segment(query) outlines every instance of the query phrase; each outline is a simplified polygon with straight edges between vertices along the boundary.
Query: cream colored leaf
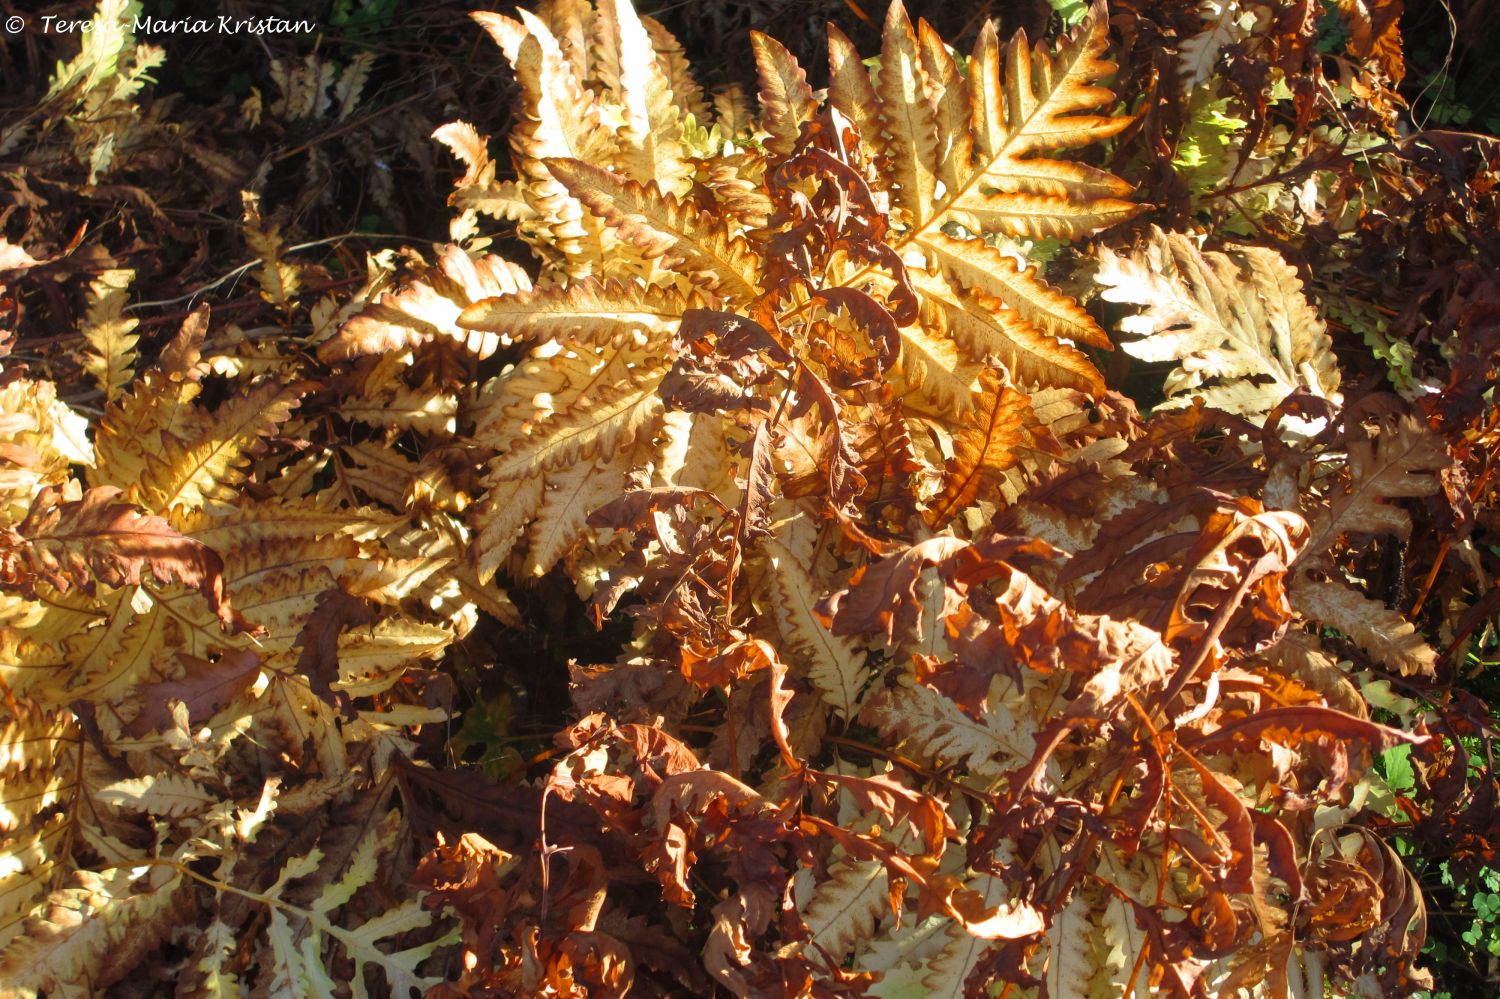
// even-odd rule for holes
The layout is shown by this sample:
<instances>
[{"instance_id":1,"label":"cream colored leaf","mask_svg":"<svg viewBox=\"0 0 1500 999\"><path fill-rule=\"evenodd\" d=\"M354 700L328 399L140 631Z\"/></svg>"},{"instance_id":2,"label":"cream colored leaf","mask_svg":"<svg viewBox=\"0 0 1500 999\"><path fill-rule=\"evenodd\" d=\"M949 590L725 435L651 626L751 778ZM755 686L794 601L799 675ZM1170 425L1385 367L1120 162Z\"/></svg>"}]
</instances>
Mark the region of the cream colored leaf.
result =
<instances>
[{"instance_id":1,"label":"cream colored leaf","mask_svg":"<svg viewBox=\"0 0 1500 999\"><path fill-rule=\"evenodd\" d=\"M133 491L137 501L151 510L166 511L177 505L199 506L213 502L231 502L237 497L233 487L245 480L245 467L263 439L276 431L298 405L304 387L268 380L223 403L206 421L201 430L187 441L168 434L163 436L161 452L148 454L145 473Z\"/></svg>"},{"instance_id":2,"label":"cream colored leaf","mask_svg":"<svg viewBox=\"0 0 1500 999\"><path fill-rule=\"evenodd\" d=\"M1034 268L1022 268L1011 258L979 239L955 239L940 231L922 237L921 247L933 255L936 266L962 286L974 289L999 300L1019 316L1053 338L1074 340L1108 349L1111 344L1101 328L1077 302L1041 281ZM933 286L924 285L923 291L934 292Z\"/></svg>"},{"instance_id":3,"label":"cream colored leaf","mask_svg":"<svg viewBox=\"0 0 1500 999\"><path fill-rule=\"evenodd\" d=\"M1187 93L1212 77L1220 54L1228 46L1243 38L1248 32L1238 23L1243 13L1237 0L1204 0L1199 6L1200 15L1205 19L1202 30L1181 42L1178 48L1178 67L1182 77L1183 92Z\"/></svg>"},{"instance_id":4,"label":"cream colored leaf","mask_svg":"<svg viewBox=\"0 0 1500 999\"><path fill-rule=\"evenodd\" d=\"M961 924L953 921L945 932L948 940L940 953L926 962L921 979L927 990L927 996L939 999L964 999L969 994L965 985L970 973L993 942L973 935ZM1003 913L1010 895L1005 879L985 874L980 874L973 877L967 887L981 896L986 908L1000 906ZM1041 929L1038 921L1036 929Z\"/></svg>"},{"instance_id":5,"label":"cream colored leaf","mask_svg":"<svg viewBox=\"0 0 1500 999\"><path fill-rule=\"evenodd\" d=\"M1092 958L1094 941L1099 935L1099 928L1094 925L1082 891L1074 894L1066 906L1052 915L1045 938L1042 976L1048 997L1087 999L1092 993L1091 985L1095 974Z\"/></svg>"},{"instance_id":6,"label":"cream colored leaf","mask_svg":"<svg viewBox=\"0 0 1500 999\"><path fill-rule=\"evenodd\" d=\"M665 372L659 367L652 370L632 369L623 384L606 383L577 398L572 407L535 423L528 432L511 440L504 452L489 465L488 476L491 480L522 478L538 470L557 470L590 459L605 457L630 444L654 427L665 405L656 389Z\"/></svg>"},{"instance_id":7,"label":"cream colored leaf","mask_svg":"<svg viewBox=\"0 0 1500 999\"><path fill-rule=\"evenodd\" d=\"M490 486L478 511L476 535L472 547L472 557L480 580L488 583L521 536L526 525L539 511L544 498L546 478L542 473L534 473L523 478L498 481Z\"/></svg>"},{"instance_id":8,"label":"cream colored leaf","mask_svg":"<svg viewBox=\"0 0 1500 999\"><path fill-rule=\"evenodd\" d=\"M396 386L364 398L351 398L340 404L339 411L344 417L370 425L428 433L454 433L459 402L456 396L429 389L419 390Z\"/></svg>"},{"instance_id":9,"label":"cream colored leaf","mask_svg":"<svg viewBox=\"0 0 1500 999\"><path fill-rule=\"evenodd\" d=\"M587 530L587 516L624 491L625 477L631 463L628 456L613 456L612 460L579 461L567 468L548 475L546 488L537 517L530 530L526 569L531 576L544 575Z\"/></svg>"},{"instance_id":10,"label":"cream colored leaf","mask_svg":"<svg viewBox=\"0 0 1500 999\"><path fill-rule=\"evenodd\" d=\"M523 110L511 133L510 142L523 182L522 188L541 225L531 235L538 245L562 258L566 273L581 277L602 263L602 246L586 221L584 207L556 180L543 162L548 157L569 157L596 162L612 162L619 146L614 129L605 127L598 100L574 71L573 65L550 30L538 18L527 18L524 24L495 13L475 12L471 16L491 34L515 69Z\"/></svg>"},{"instance_id":11,"label":"cream colored leaf","mask_svg":"<svg viewBox=\"0 0 1500 999\"><path fill-rule=\"evenodd\" d=\"M171 772L118 781L96 791L94 796L104 803L167 817L178 817L198 813L218 801L217 797L189 778Z\"/></svg>"},{"instance_id":12,"label":"cream colored leaf","mask_svg":"<svg viewBox=\"0 0 1500 999\"><path fill-rule=\"evenodd\" d=\"M1034 751L1035 724L1025 717L1018 717L996 697L991 697L983 718L978 721L961 710L953 701L922 684L884 689L870 697L861 713L861 721L878 729L892 744L901 746L906 754L941 767L962 762L974 775L994 780L1029 759Z\"/></svg>"},{"instance_id":13,"label":"cream colored leaf","mask_svg":"<svg viewBox=\"0 0 1500 999\"><path fill-rule=\"evenodd\" d=\"M458 342L481 358L487 357L500 347L502 340L494 334L463 329L457 320L471 304L497 296L529 290L531 283L523 270L495 255L474 259L454 244L444 248L435 264L397 292L386 292L343 325L336 335L319 346L319 357L326 361L406 349L444 336Z\"/></svg>"},{"instance_id":14,"label":"cream colored leaf","mask_svg":"<svg viewBox=\"0 0 1500 999\"><path fill-rule=\"evenodd\" d=\"M884 141L878 112L879 100L857 50L847 36L831 23L828 28L828 40L830 80L829 87L829 103L856 125L866 163L873 163L884 150Z\"/></svg>"},{"instance_id":15,"label":"cream colored leaf","mask_svg":"<svg viewBox=\"0 0 1500 999\"><path fill-rule=\"evenodd\" d=\"M926 324L901 327L902 346L899 367L900 380L919 396L919 400L907 402L907 406L922 411L930 408L932 417L944 423L967 412L974 404L973 394L980 365L963 356L954 340Z\"/></svg>"},{"instance_id":16,"label":"cream colored leaf","mask_svg":"<svg viewBox=\"0 0 1500 999\"><path fill-rule=\"evenodd\" d=\"M879 915L889 911L888 890L889 879L885 866L878 862L844 858L833 865L827 879L819 883L810 899L800 910L812 941L838 960L872 937Z\"/></svg>"},{"instance_id":17,"label":"cream colored leaf","mask_svg":"<svg viewBox=\"0 0 1500 999\"><path fill-rule=\"evenodd\" d=\"M164 939L183 918L184 876L171 866L149 868L114 868L101 873L82 871L73 874L74 885L53 893L42 915L28 919L23 935L10 943L0 961L0 993L27 995L36 990L59 996L96 994L95 990L113 983L126 971L117 961L127 947L132 951Z\"/></svg>"},{"instance_id":18,"label":"cream colored leaf","mask_svg":"<svg viewBox=\"0 0 1500 999\"><path fill-rule=\"evenodd\" d=\"M656 182L665 192L684 194L692 169L685 163L681 135L680 113L673 101L671 84L655 52L651 38L629 0L604 0L613 15L605 22L616 31L619 73L617 94L624 109L624 126L620 133L626 145L622 159L627 173L640 182Z\"/></svg>"},{"instance_id":19,"label":"cream colored leaf","mask_svg":"<svg viewBox=\"0 0 1500 999\"><path fill-rule=\"evenodd\" d=\"M917 39L903 4L896 0L888 8L883 30L882 58L877 89L881 98L879 114L884 127L885 151L890 160L895 199L908 216L912 228L919 230L931 223L940 211L936 198L939 163L937 124L925 71L922 67Z\"/></svg>"},{"instance_id":20,"label":"cream colored leaf","mask_svg":"<svg viewBox=\"0 0 1500 999\"><path fill-rule=\"evenodd\" d=\"M1102 57L1107 47L1108 22L1103 4L1095 4L1083 22L1053 52L1040 45L1030 52L1024 33L1018 32L1007 47L1002 76L995 35L982 32L975 58L981 73L970 76L971 122L981 129L972 171L949 196L952 210L970 215L984 228L1023 238L1047 237L1078 238L1130 218L1140 207L1122 199L1133 189L1121 179L1099 169L1037 155L1054 150L1073 149L1110 138L1130 124L1130 117L1086 113L1113 108L1114 95L1096 82L1113 74L1115 66Z\"/></svg>"},{"instance_id":21,"label":"cream colored leaf","mask_svg":"<svg viewBox=\"0 0 1500 999\"><path fill-rule=\"evenodd\" d=\"M1104 299L1144 306L1146 311L1121 322L1122 331L1138 338L1122 345L1129 354L1149 362L1178 361L1165 383L1166 407L1181 407L1200 396L1211 406L1258 421L1291 392L1300 387L1338 403L1339 373L1325 327L1302 293L1297 273L1273 250L1243 246L1231 252L1200 251L1189 236L1153 229L1146 245L1132 257L1122 257L1103 247L1097 280L1106 287Z\"/></svg>"},{"instance_id":22,"label":"cream colored leaf","mask_svg":"<svg viewBox=\"0 0 1500 999\"><path fill-rule=\"evenodd\" d=\"M1034 390L1048 386L1072 387L1096 397L1106 391L1103 376L1085 354L1068 344L1045 335L998 299L991 298L978 291L969 291L965 300L956 301L946 296L928 295L923 303L924 315L929 325L945 329L977 365L992 356L1003 365L1015 383Z\"/></svg>"}]
</instances>

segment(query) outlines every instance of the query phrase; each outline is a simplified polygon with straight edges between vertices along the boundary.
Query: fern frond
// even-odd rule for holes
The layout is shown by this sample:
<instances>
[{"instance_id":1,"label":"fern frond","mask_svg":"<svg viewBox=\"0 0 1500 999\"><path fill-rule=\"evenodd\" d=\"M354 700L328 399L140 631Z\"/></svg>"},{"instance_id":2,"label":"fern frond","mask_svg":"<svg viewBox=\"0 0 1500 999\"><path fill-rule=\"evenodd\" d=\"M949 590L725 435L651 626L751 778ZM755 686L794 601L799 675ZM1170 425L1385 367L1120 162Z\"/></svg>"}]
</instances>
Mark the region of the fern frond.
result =
<instances>
[{"instance_id":1,"label":"fern frond","mask_svg":"<svg viewBox=\"0 0 1500 999\"><path fill-rule=\"evenodd\" d=\"M653 340L679 321L690 304L679 291L638 283L587 279L564 286L542 289L485 299L465 309L458 321L463 328L501 333L514 342L533 342L570 339L593 346L606 346L637 329Z\"/></svg>"},{"instance_id":2,"label":"fern frond","mask_svg":"<svg viewBox=\"0 0 1500 999\"><path fill-rule=\"evenodd\" d=\"M569 467L547 475L542 501L528 535L527 573L533 576L542 576L586 532L589 515L622 492L631 464L631 449L627 447L605 460L578 462Z\"/></svg>"},{"instance_id":3,"label":"fern frond","mask_svg":"<svg viewBox=\"0 0 1500 999\"><path fill-rule=\"evenodd\" d=\"M782 535L786 540L768 537L763 543L771 564L771 583L779 599L775 605L777 622L787 647L806 664L808 678L838 715L848 720L855 717L862 690L868 678L864 652L846 637L833 635L815 615L814 608L822 596L805 564L813 549L811 544L799 544L800 554L790 546L798 540L789 530Z\"/></svg>"},{"instance_id":4,"label":"fern frond","mask_svg":"<svg viewBox=\"0 0 1500 999\"><path fill-rule=\"evenodd\" d=\"M1023 269L1013 260L980 239L956 239L942 232L936 232L923 237L921 247L932 254L937 267L961 286L974 289L998 300L1024 320L1055 339L1068 339L1107 349L1112 345L1101 328L1076 301L1041 281L1034 268Z\"/></svg>"},{"instance_id":5,"label":"fern frond","mask_svg":"<svg viewBox=\"0 0 1500 999\"><path fill-rule=\"evenodd\" d=\"M163 435L161 451L147 455L145 474L131 493L146 508L164 512L178 505L198 506L234 500L233 487L244 481L246 464L261 442L289 419L306 388L297 384L288 385L267 381L226 402L208 418L203 427L192 439L182 440L173 435Z\"/></svg>"},{"instance_id":6,"label":"fern frond","mask_svg":"<svg viewBox=\"0 0 1500 999\"><path fill-rule=\"evenodd\" d=\"M86 995L117 982L194 910L183 873L167 865L137 868L113 868L101 873L81 871L73 875L74 884L51 895L44 914L27 919L23 935L11 942L0 961L0 985L18 995Z\"/></svg>"},{"instance_id":7,"label":"fern frond","mask_svg":"<svg viewBox=\"0 0 1500 999\"><path fill-rule=\"evenodd\" d=\"M779 42L759 32L752 32L750 38L760 82L759 96L764 116L763 125L770 134L766 147L777 155L786 156L792 152L803 125L815 118L816 104L805 73L792 55Z\"/></svg>"},{"instance_id":8,"label":"fern frond","mask_svg":"<svg viewBox=\"0 0 1500 999\"><path fill-rule=\"evenodd\" d=\"M336 335L319 346L318 354L325 362L372 354L403 350L440 338L455 340L481 359L490 356L503 342L500 337L460 326L459 319L472 304L491 298L530 290L530 281L523 270L495 255L472 259L461 247L450 244L421 276L396 292L386 292L343 325Z\"/></svg>"},{"instance_id":9,"label":"fern frond","mask_svg":"<svg viewBox=\"0 0 1500 999\"><path fill-rule=\"evenodd\" d=\"M129 284L135 276L131 270L109 270L100 274L90 285L88 308L84 319L83 334L88 347L83 364L84 370L95 379L107 400L113 400L133 377L138 335L132 333L139 321L124 314Z\"/></svg>"},{"instance_id":10,"label":"fern frond","mask_svg":"<svg viewBox=\"0 0 1500 999\"><path fill-rule=\"evenodd\" d=\"M665 266L681 266L711 289L746 301L758 295L758 265L748 243L694 207L660 191L655 184L642 185L578 159L547 159L546 165L569 192L640 251L646 260L661 259Z\"/></svg>"},{"instance_id":11,"label":"fern frond","mask_svg":"<svg viewBox=\"0 0 1500 999\"><path fill-rule=\"evenodd\" d=\"M612 453L630 444L656 424L664 404L656 389L665 372L660 366L627 370L621 383L604 384L579 397L570 410L554 414L532 425L527 432L512 439L502 454L489 465L488 476L495 480L519 478L538 470L551 470Z\"/></svg>"},{"instance_id":12,"label":"fern frond","mask_svg":"<svg viewBox=\"0 0 1500 999\"><path fill-rule=\"evenodd\" d=\"M1291 601L1296 610L1307 618L1336 629L1376 657L1379 661L1403 675L1433 676L1437 663L1437 654L1405 616L1339 582L1315 582L1299 576L1290 589Z\"/></svg>"},{"instance_id":13,"label":"fern frond","mask_svg":"<svg viewBox=\"0 0 1500 999\"><path fill-rule=\"evenodd\" d=\"M911 230L919 231L934 222L940 212L936 194L939 168L937 124L925 71L922 66L916 35L902 3L894 1L889 7L884 25L881 67L877 89L881 99L879 113L884 129L884 150L890 161L895 200L908 216Z\"/></svg>"},{"instance_id":14,"label":"fern frond","mask_svg":"<svg viewBox=\"0 0 1500 999\"><path fill-rule=\"evenodd\" d=\"M1199 250L1190 237L1153 230L1148 245L1134 257L1126 259L1102 248L1098 281L1108 287L1102 296L1108 300L1147 306L1147 312L1121 322L1121 330L1141 338L1123 344L1123 349L1144 361L1179 361L1166 383L1167 407L1184 406L1200 395L1208 405L1259 420L1298 386L1338 403L1339 374L1324 325L1303 295L1297 273L1273 250L1244 246L1231 253Z\"/></svg>"},{"instance_id":15,"label":"fern frond","mask_svg":"<svg viewBox=\"0 0 1500 999\"><path fill-rule=\"evenodd\" d=\"M941 766L962 762L975 775L994 780L1030 757L1034 750L1035 725L1028 719L1014 715L1008 706L996 700L988 705L983 718L976 720L958 707L954 701L921 684L887 689L871 696L860 715L862 721L878 729L884 737L915 758Z\"/></svg>"},{"instance_id":16,"label":"fern frond","mask_svg":"<svg viewBox=\"0 0 1500 999\"><path fill-rule=\"evenodd\" d=\"M1001 372L992 367L984 367L979 374L980 387L975 402L958 428L953 442L954 456L950 462L942 493L930 503L931 522L941 522L970 505L987 482L992 482L1022 459L1022 450L1035 440L1039 427L1031 409L1029 396L1002 382Z\"/></svg>"},{"instance_id":17,"label":"fern frond","mask_svg":"<svg viewBox=\"0 0 1500 999\"><path fill-rule=\"evenodd\" d=\"M1413 528L1409 513L1386 500L1436 495L1443 488L1439 475L1453 463L1441 438L1413 415L1383 420L1373 436L1351 442L1348 447L1349 485L1334 492L1325 508L1313 519L1310 540L1299 553L1299 560L1311 560L1325 553L1343 534L1390 534L1406 539Z\"/></svg>"},{"instance_id":18,"label":"fern frond","mask_svg":"<svg viewBox=\"0 0 1500 999\"><path fill-rule=\"evenodd\" d=\"M925 324L944 330L964 351L976 365L992 357L1001 363L1015 383L1033 390L1046 386L1070 386L1093 396L1103 395L1105 388L1104 377L1084 353L1065 343L1044 335L1003 302L971 290L964 298L942 294L927 294L923 303Z\"/></svg>"}]
</instances>

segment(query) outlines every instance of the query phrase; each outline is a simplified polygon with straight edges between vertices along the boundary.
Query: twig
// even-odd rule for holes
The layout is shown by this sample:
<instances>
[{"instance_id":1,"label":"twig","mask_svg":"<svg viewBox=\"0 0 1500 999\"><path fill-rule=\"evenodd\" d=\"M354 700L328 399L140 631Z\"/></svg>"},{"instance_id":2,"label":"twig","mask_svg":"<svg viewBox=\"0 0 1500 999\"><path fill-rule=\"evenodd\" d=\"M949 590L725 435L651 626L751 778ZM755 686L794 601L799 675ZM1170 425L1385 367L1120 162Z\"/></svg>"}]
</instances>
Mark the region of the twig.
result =
<instances>
[{"instance_id":1,"label":"twig","mask_svg":"<svg viewBox=\"0 0 1500 999\"><path fill-rule=\"evenodd\" d=\"M204 293L212 290L237 277L264 261L258 257L236 267L213 281L183 295L168 299L133 303L127 306L126 311L167 306L194 300ZM297 252L349 239L386 239L404 241L410 237L394 234L365 233L353 232L285 247L284 252L289 253Z\"/></svg>"}]
</instances>

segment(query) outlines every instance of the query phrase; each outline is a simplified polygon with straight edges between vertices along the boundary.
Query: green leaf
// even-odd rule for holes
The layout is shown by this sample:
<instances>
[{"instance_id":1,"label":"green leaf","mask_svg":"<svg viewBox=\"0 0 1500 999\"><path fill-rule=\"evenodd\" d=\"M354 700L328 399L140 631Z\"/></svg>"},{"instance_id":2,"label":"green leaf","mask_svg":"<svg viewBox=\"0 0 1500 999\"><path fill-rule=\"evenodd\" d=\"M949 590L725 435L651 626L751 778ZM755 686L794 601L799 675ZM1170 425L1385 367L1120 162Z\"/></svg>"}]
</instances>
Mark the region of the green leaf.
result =
<instances>
[{"instance_id":1,"label":"green leaf","mask_svg":"<svg viewBox=\"0 0 1500 999\"><path fill-rule=\"evenodd\" d=\"M1395 794L1409 794L1415 789L1415 773L1410 761L1411 745L1401 745L1392 748L1381 755L1380 762L1387 784Z\"/></svg>"}]
</instances>

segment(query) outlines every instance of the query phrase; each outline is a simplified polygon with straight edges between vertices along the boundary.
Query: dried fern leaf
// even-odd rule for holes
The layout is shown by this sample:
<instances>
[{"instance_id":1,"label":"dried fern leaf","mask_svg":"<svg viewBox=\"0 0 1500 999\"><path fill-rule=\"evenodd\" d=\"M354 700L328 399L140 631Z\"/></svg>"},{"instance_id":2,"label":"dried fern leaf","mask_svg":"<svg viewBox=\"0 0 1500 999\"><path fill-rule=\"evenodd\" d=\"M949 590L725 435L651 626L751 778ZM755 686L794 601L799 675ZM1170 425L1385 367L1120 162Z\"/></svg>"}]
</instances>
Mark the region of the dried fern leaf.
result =
<instances>
[{"instance_id":1,"label":"dried fern leaf","mask_svg":"<svg viewBox=\"0 0 1500 999\"><path fill-rule=\"evenodd\" d=\"M964 299L955 300L947 295L928 295L923 303L924 317L929 325L945 330L975 364L992 357L1000 362L1016 384L1033 390L1046 386L1072 387L1094 396L1102 395L1106 389L1103 376L1085 354L1070 345L1041 333L1002 301L971 290Z\"/></svg>"},{"instance_id":2,"label":"dried fern leaf","mask_svg":"<svg viewBox=\"0 0 1500 999\"><path fill-rule=\"evenodd\" d=\"M1435 495L1443 489L1439 474L1453 464L1443 440L1411 414L1382 421L1373 437L1351 442L1348 447L1349 486L1335 490L1322 511L1313 519L1311 536L1298 558L1308 560L1327 552L1343 534L1392 534L1405 539L1412 530L1410 515L1387 500Z\"/></svg>"},{"instance_id":3,"label":"dried fern leaf","mask_svg":"<svg viewBox=\"0 0 1500 999\"><path fill-rule=\"evenodd\" d=\"M915 758L944 766L961 761L975 776L994 780L1029 758L1034 749L1035 726L1028 718L1018 717L995 697L980 720L965 713L954 701L919 683L908 687L889 688L871 696L860 715L862 721L878 729L884 737Z\"/></svg>"},{"instance_id":4,"label":"dried fern leaf","mask_svg":"<svg viewBox=\"0 0 1500 999\"><path fill-rule=\"evenodd\" d=\"M81 871L73 875L74 885L53 893L43 914L27 919L23 935L10 943L0 961L0 988L22 996L50 995L83 997L118 981L190 915L194 907L184 874L167 865L142 868L113 868L100 873Z\"/></svg>"},{"instance_id":5,"label":"dried fern leaf","mask_svg":"<svg viewBox=\"0 0 1500 999\"><path fill-rule=\"evenodd\" d=\"M823 596L804 562L813 552L812 544L798 544L797 535L788 529L781 538L767 538L763 543L770 562L771 585L778 598L775 608L776 619L787 648L805 663L808 677L824 699L840 717L851 720L856 716L861 693L868 679L865 653L846 637L833 635L814 613L815 605Z\"/></svg>"},{"instance_id":6,"label":"dried fern leaf","mask_svg":"<svg viewBox=\"0 0 1500 999\"><path fill-rule=\"evenodd\" d=\"M130 493L146 508L164 512L177 505L198 506L218 502L234 502L234 487L245 481L245 468L262 441L289 419L306 387L300 384L287 385L267 380L222 404L191 439L183 440L173 435L163 435L161 451L147 455L145 474Z\"/></svg>"},{"instance_id":7,"label":"dried fern leaf","mask_svg":"<svg viewBox=\"0 0 1500 999\"><path fill-rule=\"evenodd\" d=\"M504 342L492 333L477 332L460 326L459 319L472 304L495 297L530 290L530 282L522 269L494 255L473 259L459 247L451 244L442 250L435 264L397 292L386 292L339 328L336 335L319 346L319 358L330 361L407 349L443 337L459 342L479 358L489 357Z\"/></svg>"},{"instance_id":8,"label":"dried fern leaf","mask_svg":"<svg viewBox=\"0 0 1500 999\"><path fill-rule=\"evenodd\" d=\"M565 469L548 475L542 501L528 534L527 574L541 577L587 530L587 516L623 492L627 474L632 464L631 449L627 448L601 461L580 461Z\"/></svg>"},{"instance_id":9,"label":"dried fern leaf","mask_svg":"<svg viewBox=\"0 0 1500 999\"><path fill-rule=\"evenodd\" d=\"M1093 346L1108 348L1111 344L1101 328L1076 301L1042 282L1033 268L1022 269L1015 261L980 239L957 239L938 232L924 237L922 246L931 253L938 267L961 286L974 289L999 300L1021 318L1053 338L1074 340Z\"/></svg>"},{"instance_id":10,"label":"dried fern leaf","mask_svg":"<svg viewBox=\"0 0 1500 999\"><path fill-rule=\"evenodd\" d=\"M632 443L656 423L664 405L656 390L665 370L649 369L631 371L624 384L604 384L580 400L572 409L539 422L527 433L512 440L501 456L491 463L487 474L496 481L524 477L537 470L555 470L589 459L606 457Z\"/></svg>"},{"instance_id":11,"label":"dried fern leaf","mask_svg":"<svg viewBox=\"0 0 1500 999\"><path fill-rule=\"evenodd\" d=\"M987 483L992 483L1022 459L1021 450L1035 440L1039 426L1031 409L1029 396L1002 382L1002 374L994 367L985 367L979 374L980 387L976 400L957 429L953 442L954 456L949 464L943 490L930 504L929 518L932 523L943 522L970 505Z\"/></svg>"},{"instance_id":12,"label":"dried fern leaf","mask_svg":"<svg viewBox=\"0 0 1500 999\"><path fill-rule=\"evenodd\" d=\"M129 270L106 270L90 284L89 301L82 332L88 348L84 356L83 369L96 380L106 400L113 400L133 377L138 337L133 331L139 322L124 315L129 285L135 274Z\"/></svg>"},{"instance_id":13,"label":"dried fern leaf","mask_svg":"<svg viewBox=\"0 0 1500 999\"><path fill-rule=\"evenodd\" d=\"M162 518L148 514L132 504L118 501L121 492L112 486L88 490L80 501L60 502L60 493L52 486L40 492L26 518L9 537L0 537L0 585L31 590L38 579L63 592L75 586L92 593L96 581L115 587L140 585L145 570L161 584L181 583L199 589L227 628L242 623L228 603L220 557L199 541L183 536Z\"/></svg>"},{"instance_id":14,"label":"dried fern leaf","mask_svg":"<svg viewBox=\"0 0 1500 999\"><path fill-rule=\"evenodd\" d=\"M650 260L660 258L665 266L680 266L720 293L748 300L758 295L758 266L748 244L711 217L663 192L654 184L643 185L581 160L547 159L547 166L567 190Z\"/></svg>"},{"instance_id":15,"label":"dried fern leaf","mask_svg":"<svg viewBox=\"0 0 1500 999\"><path fill-rule=\"evenodd\" d=\"M1107 286L1103 298L1148 307L1146 312L1122 321L1121 331L1140 338L1123 344L1123 349L1144 361L1178 361L1165 383L1166 407L1181 407L1200 397L1213 407L1261 421L1278 402L1300 387L1338 403L1339 375L1325 327L1303 295L1297 273L1272 250L1242 246L1231 253L1199 250L1189 236L1153 229L1147 244L1132 257L1122 257L1102 248L1098 281Z\"/></svg>"},{"instance_id":16,"label":"dried fern leaf","mask_svg":"<svg viewBox=\"0 0 1500 999\"><path fill-rule=\"evenodd\" d=\"M625 147L620 161L627 174L639 182L654 182L664 191L679 194L685 192L692 170L684 159L680 112L674 103L671 83L657 57L651 37L629 0L603 0L611 9L609 23L618 34L619 75L617 96L623 109L624 126L621 132Z\"/></svg>"},{"instance_id":17,"label":"dried fern leaf","mask_svg":"<svg viewBox=\"0 0 1500 999\"><path fill-rule=\"evenodd\" d=\"M920 230L936 218L941 208L936 204L939 144L936 118L913 27L902 4L896 1L889 6L884 24L881 68L877 89L881 99L879 113L884 129L884 150L890 161L895 200L906 213L912 229Z\"/></svg>"},{"instance_id":18,"label":"dried fern leaf","mask_svg":"<svg viewBox=\"0 0 1500 999\"><path fill-rule=\"evenodd\" d=\"M679 322L689 303L678 291L640 283L588 279L563 286L528 291L481 300L464 311L458 321L463 328L501 333L514 343L571 339L594 346L606 346L638 329L651 340Z\"/></svg>"},{"instance_id":19,"label":"dried fern leaf","mask_svg":"<svg viewBox=\"0 0 1500 999\"><path fill-rule=\"evenodd\" d=\"M1334 628L1368 651L1386 666L1404 675L1434 676L1438 655L1403 615L1339 582L1313 582L1299 575L1291 586L1290 595L1293 607L1306 618Z\"/></svg>"},{"instance_id":20,"label":"dried fern leaf","mask_svg":"<svg viewBox=\"0 0 1500 999\"><path fill-rule=\"evenodd\" d=\"M764 116L763 127L771 134L765 145L778 156L790 155L800 134L801 126L815 118L817 107L805 73L790 52L777 41L757 31L752 31L750 38L760 82L759 98Z\"/></svg>"}]
</instances>

